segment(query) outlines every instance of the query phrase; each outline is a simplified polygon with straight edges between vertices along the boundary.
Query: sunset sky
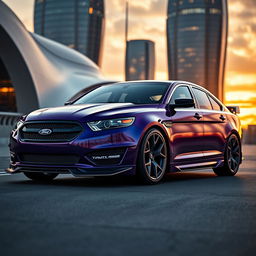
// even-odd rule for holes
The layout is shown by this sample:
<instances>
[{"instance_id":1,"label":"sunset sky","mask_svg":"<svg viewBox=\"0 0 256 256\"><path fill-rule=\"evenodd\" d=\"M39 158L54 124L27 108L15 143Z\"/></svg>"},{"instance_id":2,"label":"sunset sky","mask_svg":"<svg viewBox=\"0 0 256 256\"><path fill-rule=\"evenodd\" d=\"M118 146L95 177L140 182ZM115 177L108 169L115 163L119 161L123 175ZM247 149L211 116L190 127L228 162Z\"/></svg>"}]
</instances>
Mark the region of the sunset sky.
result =
<instances>
[{"instance_id":1,"label":"sunset sky","mask_svg":"<svg viewBox=\"0 0 256 256\"><path fill-rule=\"evenodd\" d=\"M244 126L248 124L256 124L256 0L228 0L229 10L229 27L228 50L225 87L226 97L226 105L237 104L241 106L241 119ZM164 80L167 79L167 62L166 39L166 18L167 0L130 0L129 25L129 39L149 39L155 41L156 45L156 79ZM106 24L104 44L103 64L102 69L105 76L112 79L124 80L124 55L125 51L124 32L124 24L125 0L105 0L106 6ZM33 32L33 8L34 0L3 0L11 8L26 26L28 30Z\"/></svg>"}]
</instances>

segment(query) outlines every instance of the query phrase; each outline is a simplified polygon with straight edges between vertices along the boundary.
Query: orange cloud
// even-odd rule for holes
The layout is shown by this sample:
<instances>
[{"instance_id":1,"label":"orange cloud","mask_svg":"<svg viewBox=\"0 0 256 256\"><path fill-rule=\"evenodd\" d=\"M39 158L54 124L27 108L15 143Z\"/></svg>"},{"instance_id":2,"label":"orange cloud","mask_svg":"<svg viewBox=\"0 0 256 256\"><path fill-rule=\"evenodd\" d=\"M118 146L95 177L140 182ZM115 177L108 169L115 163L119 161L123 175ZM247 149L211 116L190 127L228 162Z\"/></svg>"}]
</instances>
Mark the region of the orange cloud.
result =
<instances>
[{"instance_id":1,"label":"orange cloud","mask_svg":"<svg viewBox=\"0 0 256 256\"><path fill-rule=\"evenodd\" d=\"M250 124L256 124L256 71L256 18L256 2L253 0L245 0L241 1L237 0L228 1L229 5L229 30L228 53L226 72L225 89L226 87L226 103L231 105L233 104L241 106L241 115L240 115L243 126Z\"/></svg>"}]
</instances>

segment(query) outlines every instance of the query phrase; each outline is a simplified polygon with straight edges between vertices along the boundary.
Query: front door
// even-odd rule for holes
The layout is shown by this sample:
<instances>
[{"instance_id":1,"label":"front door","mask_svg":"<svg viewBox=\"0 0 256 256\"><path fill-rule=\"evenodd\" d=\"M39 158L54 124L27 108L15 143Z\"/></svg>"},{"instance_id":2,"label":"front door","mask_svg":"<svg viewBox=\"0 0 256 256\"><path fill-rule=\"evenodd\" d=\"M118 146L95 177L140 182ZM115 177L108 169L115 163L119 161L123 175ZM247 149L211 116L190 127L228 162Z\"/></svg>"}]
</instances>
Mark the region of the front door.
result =
<instances>
[{"instance_id":1,"label":"front door","mask_svg":"<svg viewBox=\"0 0 256 256\"><path fill-rule=\"evenodd\" d=\"M173 112L170 117L170 121L169 129L171 141L171 161L174 166L180 167L180 169L187 168L191 167L198 162L202 161L203 153L203 141L202 143L203 135L203 117L200 109L194 107L189 108L175 108ZM170 104L174 104L176 99L193 99L191 92L189 87L185 85L180 85L174 89L170 102Z\"/></svg>"}]
</instances>

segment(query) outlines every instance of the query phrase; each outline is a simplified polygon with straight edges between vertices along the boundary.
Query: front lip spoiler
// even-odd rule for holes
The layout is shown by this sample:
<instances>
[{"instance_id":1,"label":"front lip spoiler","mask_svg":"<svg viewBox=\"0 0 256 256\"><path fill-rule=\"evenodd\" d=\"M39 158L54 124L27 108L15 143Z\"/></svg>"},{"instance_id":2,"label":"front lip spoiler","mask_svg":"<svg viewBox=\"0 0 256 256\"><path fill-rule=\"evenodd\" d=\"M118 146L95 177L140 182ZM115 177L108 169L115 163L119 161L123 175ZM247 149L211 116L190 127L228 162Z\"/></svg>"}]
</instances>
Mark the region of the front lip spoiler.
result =
<instances>
[{"instance_id":1,"label":"front lip spoiler","mask_svg":"<svg viewBox=\"0 0 256 256\"><path fill-rule=\"evenodd\" d=\"M88 168L74 167L66 168L46 167L39 167L23 166L21 167L17 167L14 169L10 167L10 168L5 169L5 172L12 174L24 172L41 172L50 173L67 174L71 174L76 177L85 177L106 176L112 176L120 174L131 170L134 167L127 167L107 168Z\"/></svg>"},{"instance_id":2,"label":"front lip spoiler","mask_svg":"<svg viewBox=\"0 0 256 256\"><path fill-rule=\"evenodd\" d=\"M103 171L102 168L75 168L70 170L70 173L76 177L95 176L112 176L120 174L128 171L132 169L132 167L121 167L117 168L105 168Z\"/></svg>"}]
</instances>

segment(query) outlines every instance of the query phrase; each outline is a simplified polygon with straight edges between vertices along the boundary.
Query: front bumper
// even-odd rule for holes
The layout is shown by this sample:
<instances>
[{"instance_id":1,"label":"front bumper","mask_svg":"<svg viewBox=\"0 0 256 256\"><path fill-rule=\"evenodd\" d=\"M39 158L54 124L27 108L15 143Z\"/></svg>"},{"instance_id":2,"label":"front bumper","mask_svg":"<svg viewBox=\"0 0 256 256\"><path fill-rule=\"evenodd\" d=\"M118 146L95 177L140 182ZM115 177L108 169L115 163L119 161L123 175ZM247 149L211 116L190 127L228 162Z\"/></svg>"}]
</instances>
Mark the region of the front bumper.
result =
<instances>
[{"instance_id":1,"label":"front bumper","mask_svg":"<svg viewBox=\"0 0 256 256\"><path fill-rule=\"evenodd\" d=\"M27 142L19 140L18 136L11 136L10 145L11 159L10 168L6 169L7 173L32 172L59 173L69 173L77 177L92 176L108 176L120 174L122 173L131 175L135 174L139 135L133 126L129 128L121 129L117 129L112 132L102 132L94 133L86 131L86 133L82 133L79 137L72 141L63 143L51 143ZM75 162L70 162L66 159L74 155L77 158ZM117 162L113 157L117 155L117 152L120 153L120 158ZM109 154L112 158L103 159L105 154ZM36 161L33 159L36 155ZM50 162L48 160L50 155ZM58 159L56 162L54 158ZM30 157L32 155L32 161Z\"/></svg>"}]
</instances>

